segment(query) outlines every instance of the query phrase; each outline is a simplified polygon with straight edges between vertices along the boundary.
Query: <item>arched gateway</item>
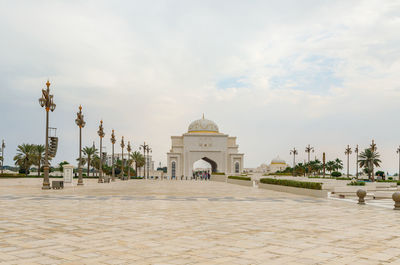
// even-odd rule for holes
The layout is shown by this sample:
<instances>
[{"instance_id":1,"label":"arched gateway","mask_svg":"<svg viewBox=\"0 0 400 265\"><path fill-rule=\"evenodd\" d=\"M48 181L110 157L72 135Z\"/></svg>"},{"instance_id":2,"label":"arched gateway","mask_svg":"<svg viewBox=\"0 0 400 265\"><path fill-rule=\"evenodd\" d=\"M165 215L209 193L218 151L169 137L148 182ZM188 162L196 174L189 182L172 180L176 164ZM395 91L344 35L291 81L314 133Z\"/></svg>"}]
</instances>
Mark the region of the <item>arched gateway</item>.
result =
<instances>
[{"instance_id":1,"label":"arched gateway","mask_svg":"<svg viewBox=\"0 0 400 265\"><path fill-rule=\"evenodd\" d=\"M167 153L168 171L168 176L173 177L190 177L192 174L193 164L200 159L207 161L211 166L213 172L222 172L226 174L237 174L242 172L243 168L243 160L244 154L238 152L238 146L236 143L236 137L231 137L226 134L220 133L218 127L213 121L205 119L203 114L203 118L195 121L189 125L188 132L180 136L171 136L172 146L170 152Z\"/></svg>"}]
</instances>

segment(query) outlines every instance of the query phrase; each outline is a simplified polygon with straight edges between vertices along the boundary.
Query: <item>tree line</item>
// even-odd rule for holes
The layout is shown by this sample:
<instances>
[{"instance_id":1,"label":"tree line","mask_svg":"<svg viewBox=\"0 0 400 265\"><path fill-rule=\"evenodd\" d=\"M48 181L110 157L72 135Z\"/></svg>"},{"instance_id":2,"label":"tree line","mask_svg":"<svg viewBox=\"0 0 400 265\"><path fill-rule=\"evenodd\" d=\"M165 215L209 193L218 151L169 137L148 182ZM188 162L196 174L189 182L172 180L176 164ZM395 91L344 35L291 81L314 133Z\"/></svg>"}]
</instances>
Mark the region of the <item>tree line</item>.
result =
<instances>
[{"instance_id":1,"label":"tree line","mask_svg":"<svg viewBox=\"0 0 400 265\"><path fill-rule=\"evenodd\" d=\"M44 162L45 150L44 145L28 144L22 144L17 146L17 153L13 158L15 165L19 167L19 173L28 175L32 166L37 166L38 170L38 176L40 176L40 172L44 172L42 166ZM136 176L139 169L145 165L145 159L143 155L137 151L131 153L129 157L122 162L119 158L115 162L115 170L116 176L122 172L122 167L124 167L124 172L128 172L128 167L135 162L135 169L131 168L131 172ZM85 146L82 150L84 157L82 157L81 164L83 166L87 165L87 176L91 171L94 177L96 173L95 171L100 169L100 159L98 149L93 146ZM103 163L102 169L106 174L111 175L112 167ZM58 170L62 172L63 168L62 166L70 162L64 161L58 164ZM77 160L79 163L79 158Z\"/></svg>"}]
</instances>

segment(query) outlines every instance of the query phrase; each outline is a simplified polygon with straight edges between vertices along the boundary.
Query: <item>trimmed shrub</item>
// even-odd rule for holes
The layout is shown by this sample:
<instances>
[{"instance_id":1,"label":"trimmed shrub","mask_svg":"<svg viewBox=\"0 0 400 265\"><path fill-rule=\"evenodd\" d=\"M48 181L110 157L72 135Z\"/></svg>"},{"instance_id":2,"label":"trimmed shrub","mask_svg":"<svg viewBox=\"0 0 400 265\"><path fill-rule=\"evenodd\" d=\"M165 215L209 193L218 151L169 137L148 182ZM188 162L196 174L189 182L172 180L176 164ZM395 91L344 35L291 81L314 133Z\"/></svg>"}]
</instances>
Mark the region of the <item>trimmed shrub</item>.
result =
<instances>
[{"instance_id":1,"label":"trimmed shrub","mask_svg":"<svg viewBox=\"0 0 400 265\"><path fill-rule=\"evenodd\" d=\"M338 177L342 176L342 173L337 171L335 171L331 173L331 176L334 177Z\"/></svg>"},{"instance_id":2,"label":"trimmed shrub","mask_svg":"<svg viewBox=\"0 0 400 265\"><path fill-rule=\"evenodd\" d=\"M251 181L251 178L250 177L238 176L228 176L228 179L234 179L238 180Z\"/></svg>"},{"instance_id":3,"label":"trimmed shrub","mask_svg":"<svg viewBox=\"0 0 400 265\"><path fill-rule=\"evenodd\" d=\"M0 174L0 177L11 178L21 177L25 177L25 174L18 174L20 173L16 174L8 173L2 173L4 174Z\"/></svg>"},{"instance_id":4,"label":"trimmed shrub","mask_svg":"<svg viewBox=\"0 0 400 265\"><path fill-rule=\"evenodd\" d=\"M225 173L223 172L214 172L210 175L225 175Z\"/></svg>"},{"instance_id":5,"label":"trimmed shrub","mask_svg":"<svg viewBox=\"0 0 400 265\"><path fill-rule=\"evenodd\" d=\"M323 179L329 179L344 180L351 180L351 178L343 177L324 177L326 178L319 176L308 176L308 178L312 179L316 178Z\"/></svg>"},{"instance_id":6,"label":"trimmed shrub","mask_svg":"<svg viewBox=\"0 0 400 265\"><path fill-rule=\"evenodd\" d=\"M396 180L376 180L376 182L399 182Z\"/></svg>"},{"instance_id":7,"label":"trimmed shrub","mask_svg":"<svg viewBox=\"0 0 400 265\"><path fill-rule=\"evenodd\" d=\"M322 188L322 183L312 182L307 182L291 180L281 179L262 178L261 180L260 178L260 182L266 184L278 185L287 186L293 187L310 189L321 190Z\"/></svg>"},{"instance_id":8,"label":"trimmed shrub","mask_svg":"<svg viewBox=\"0 0 400 265\"><path fill-rule=\"evenodd\" d=\"M361 181L352 181L346 185L353 186L365 186L365 182Z\"/></svg>"}]
</instances>

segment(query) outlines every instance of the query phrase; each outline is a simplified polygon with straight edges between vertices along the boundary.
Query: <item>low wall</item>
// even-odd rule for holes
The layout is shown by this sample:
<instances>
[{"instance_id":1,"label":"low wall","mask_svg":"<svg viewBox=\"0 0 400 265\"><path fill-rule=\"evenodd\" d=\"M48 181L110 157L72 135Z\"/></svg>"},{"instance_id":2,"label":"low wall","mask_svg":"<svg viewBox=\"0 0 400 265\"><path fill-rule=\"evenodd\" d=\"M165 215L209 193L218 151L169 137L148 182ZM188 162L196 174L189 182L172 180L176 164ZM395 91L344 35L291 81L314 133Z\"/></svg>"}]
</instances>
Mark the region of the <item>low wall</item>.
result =
<instances>
[{"instance_id":1,"label":"low wall","mask_svg":"<svg viewBox=\"0 0 400 265\"><path fill-rule=\"evenodd\" d=\"M277 191L279 192L283 192L295 194L299 195L316 197L321 198L327 198L328 192L325 190L318 190L301 188L286 186L280 185L276 185L260 183L258 185L259 188Z\"/></svg>"},{"instance_id":2,"label":"low wall","mask_svg":"<svg viewBox=\"0 0 400 265\"><path fill-rule=\"evenodd\" d=\"M211 175L210 180L213 181L222 182L226 182L227 176L225 175Z\"/></svg>"},{"instance_id":3,"label":"low wall","mask_svg":"<svg viewBox=\"0 0 400 265\"><path fill-rule=\"evenodd\" d=\"M245 186L249 186L252 187L253 185L253 181L246 181L244 180L230 179L228 177L227 182L227 183L239 185Z\"/></svg>"}]
</instances>

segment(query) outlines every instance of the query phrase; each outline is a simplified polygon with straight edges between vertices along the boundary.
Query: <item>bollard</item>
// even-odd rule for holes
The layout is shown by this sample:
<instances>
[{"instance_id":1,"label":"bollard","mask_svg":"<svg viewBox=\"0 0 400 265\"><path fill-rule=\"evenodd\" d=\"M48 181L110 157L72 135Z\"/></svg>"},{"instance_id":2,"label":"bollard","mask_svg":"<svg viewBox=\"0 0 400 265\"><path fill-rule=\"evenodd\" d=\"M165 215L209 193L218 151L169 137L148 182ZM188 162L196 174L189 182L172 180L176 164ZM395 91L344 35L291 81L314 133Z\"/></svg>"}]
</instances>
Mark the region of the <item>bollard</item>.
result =
<instances>
[{"instance_id":1,"label":"bollard","mask_svg":"<svg viewBox=\"0 0 400 265\"><path fill-rule=\"evenodd\" d=\"M395 203L394 206L394 210L400 210L400 192L395 192L394 194L393 192L392 199L393 199Z\"/></svg>"},{"instance_id":2,"label":"bollard","mask_svg":"<svg viewBox=\"0 0 400 265\"><path fill-rule=\"evenodd\" d=\"M362 189L358 189L360 190L357 190L357 196L359 197L358 204L363 205L365 204L365 199L364 199L366 195L366 191Z\"/></svg>"}]
</instances>

